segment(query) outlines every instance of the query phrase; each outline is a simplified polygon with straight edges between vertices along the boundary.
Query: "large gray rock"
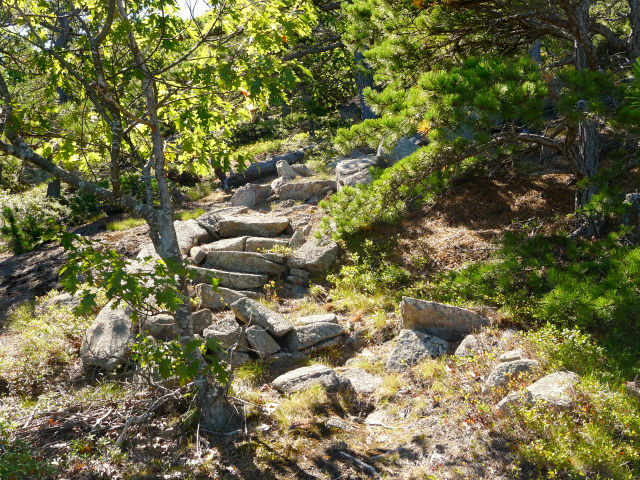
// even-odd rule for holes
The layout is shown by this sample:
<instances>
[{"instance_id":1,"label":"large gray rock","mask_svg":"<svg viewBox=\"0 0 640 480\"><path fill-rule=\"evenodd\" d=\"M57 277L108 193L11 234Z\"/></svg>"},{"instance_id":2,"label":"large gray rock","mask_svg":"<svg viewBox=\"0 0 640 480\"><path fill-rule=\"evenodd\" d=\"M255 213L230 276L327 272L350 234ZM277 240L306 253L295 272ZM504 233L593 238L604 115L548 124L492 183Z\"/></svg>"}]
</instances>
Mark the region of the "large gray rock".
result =
<instances>
[{"instance_id":1,"label":"large gray rock","mask_svg":"<svg viewBox=\"0 0 640 480\"><path fill-rule=\"evenodd\" d=\"M219 251L243 251L245 247L245 242L248 237L241 237L225 239L195 247L191 249L190 254L193 263L200 266L206 259L208 253Z\"/></svg>"},{"instance_id":2,"label":"large gray rock","mask_svg":"<svg viewBox=\"0 0 640 480\"><path fill-rule=\"evenodd\" d=\"M403 297L400 307L404 329L421 330L451 341L456 341L471 333L487 326L490 322L485 318L471 311L454 306L407 297Z\"/></svg>"},{"instance_id":3,"label":"large gray rock","mask_svg":"<svg viewBox=\"0 0 640 480\"><path fill-rule=\"evenodd\" d=\"M287 180L291 180L297 177L298 174L285 160L281 160L276 163L276 168L278 177L282 178L286 181Z\"/></svg>"},{"instance_id":4,"label":"large gray rock","mask_svg":"<svg viewBox=\"0 0 640 480\"><path fill-rule=\"evenodd\" d=\"M230 202L232 206L236 206L253 207L261 203L264 203L272 194L272 190L269 185L247 184L237 189L232 197Z\"/></svg>"},{"instance_id":5,"label":"large gray rock","mask_svg":"<svg viewBox=\"0 0 640 480\"><path fill-rule=\"evenodd\" d=\"M217 278L219 281L219 285L225 287L236 290L255 289L263 287L268 281L268 275L264 274L256 274L235 272L231 272L217 269L205 268L194 266L188 267L196 272L195 279L195 283L209 283L212 278Z\"/></svg>"},{"instance_id":6,"label":"large gray rock","mask_svg":"<svg viewBox=\"0 0 640 480\"><path fill-rule=\"evenodd\" d=\"M374 155L363 155L355 158L349 158L338 161L336 168L336 185L338 192L345 186L367 185L371 183L373 178L370 172L371 167L379 166L381 161Z\"/></svg>"},{"instance_id":7,"label":"large gray rock","mask_svg":"<svg viewBox=\"0 0 640 480\"><path fill-rule=\"evenodd\" d=\"M375 392L381 385L383 381L381 377L371 374L362 368L358 367L350 368L340 373L339 376L342 381L348 381L351 385L352 389L357 393L365 395L369 395Z\"/></svg>"},{"instance_id":8,"label":"large gray rock","mask_svg":"<svg viewBox=\"0 0 640 480\"><path fill-rule=\"evenodd\" d=\"M274 193L281 201L288 200L306 201L315 197L320 198L333 191L335 191L335 182L328 180L310 180L305 181L285 183L277 187L274 191Z\"/></svg>"},{"instance_id":9,"label":"large gray rock","mask_svg":"<svg viewBox=\"0 0 640 480\"><path fill-rule=\"evenodd\" d=\"M291 351L303 351L308 349L327 340L346 335L346 332L343 326L336 323L324 322L315 322L294 328L287 336L286 341L287 348Z\"/></svg>"},{"instance_id":10,"label":"large gray rock","mask_svg":"<svg viewBox=\"0 0 640 480\"><path fill-rule=\"evenodd\" d=\"M280 376L273 380L272 385L279 391L289 394L306 390L315 385L320 385L326 388L327 391L335 391L340 387L341 383L339 378L335 371L323 365L311 365L313 366L302 367L288 372Z\"/></svg>"},{"instance_id":11,"label":"large gray rock","mask_svg":"<svg viewBox=\"0 0 640 480\"><path fill-rule=\"evenodd\" d=\"M262 252L270 250L276 247L289 247L289 240L285 238L270 238L254 237L250 237L246 239L245 247L245 251L250 252Z\"/></svg>"},{"instance_id":12,"label":"large gray rock","mask_svg":"<svg viewBox=\"0 0 640 480\"><path fill-rule=\"evenodd\" d=\"M218 320L203 330L202 336L207 339L213 339L217 341L223 349L227 349L239 344L242 335L242 331L233 314L229 314Z\"/></svg>"},{"instance_id":13,"label":"large gray rock","mask_svg":"<svg viewBox=\"0 0 640 480\"><path fill-rule=\"evenodd\" d=\"M183 254L189 254L190 250L195 246L211 239L211 235L194 219L183 221L175 221L174 224L179 247Z\"/></svg>"},{"instance_id":14,"label":"large gray rock","mask_svg":"<svg viewBox=\"0 0 640 480\"><path fill-rule=\"evenodd\" d=\"M255 301L245 297L240 299L232 304L231 308L234 312L239 320L246 324L255 325L262 327L276 338L280 338L287 334L293 329L293 325L278 313L272 311L263 305Z\"/></svg>"},{"instance_id":15,"label":"large gray rock","mask_svg":"<svg viewBox=\"0 0 640 480\"><path fill-rule=\"evenodd\" d=\"M521 373L528 372L538 366L538 362L530 359L522 359L509 362L503 362L496 365L490 373L485 382L484 392L488 392L490 389L505 386L511 378Z\"/></svg>"},{"instance_id":16,"label":"large gray rock","mask_svg":"<svg viewBox=\"0 0 640 480\"><path fill-rule=\"evenodd\" d=\"M246 338L249 344L256 353L261 357L266 357L274 354L280 350L280 346L267 332L263 327L256 325L252 325L246 328L245 333Z\"/></svg>"},{"instance_id":17,"label":"large gray rock","mask_svg":"<svg viewBox=\"0 0 640 480\"><path fill-rule=\"evenodd\" d=\"M419 362L422 359L429 356L436 357L444 355L447 351L449 346L447 341L439 337L427 335L419 331L407 330L402 330L398 336L394 347L388 359L385 367L388 371L397 372L403 371Z\"/></svg>"},{"instance_id":18,"label":"large gray rock","mask_svg":"<svg viewBox=\"0 0 640 480\"><path fill-rule=\"evenodd\" d=\"M209 232L211 239L215 239L219 238L218 225L219 220L225 217L227 217L244 214L248 211L248 207L235 206L237 207L226 207L210 211L202 215L196 219L199 225Z\"/></svg>"},{"instance_id":19,"label":"large gray rock","mask_svg":"<svg viewBox=\"0 0 640 480\"><path fill-rule=\"evenodd\" d=\"M314 273L321 273L329 269L333 264L338 256L339 248L336 243L327 238L318 239L312 238L292 254L288 261L289 267L301 269Z\"/></svg>"},{"instance_id":20,"label":"large gray rock","mask_svg":"<svg viewBox=\"0 0 640 480\"><path fill-rule=\"evenodd\" d=\"M391 155L391 165L392 165L414 153L416 151L422 146L428 144L428 140L420 134L415 134L410 137L402 137L397 143Z\"/></svg>"},{"instance_id":21,"label":"large gray rock","mask_svg":"<svg viewBox=\"0 0 640 480\"><path fill-rule=\"evenodd\" d=\"M279 275L287 271L284 263L285 257L279 254L249 252L223 251L211 252L207 255L205 265L209 267L230 271L274 275Z\"/></svg>"},{"instance_id":22,"label":"large gray rock","mask_svg":"<svg viewBox=\"0 0 640 480\"><path fill-rule=\"evenodd\" d=\"M87 331L84 336L80 351L84 365L98 367L110 372L127 361L131 352L131 346L135 339L136 330L130 318L132 311L127 307L112 308L114 303L113 301L103 308Z\"/></svg>"},{"instance_id":23,"label":"large gray rock","mask_svg":"<svg viewBox=\"0 0 640 480\"><path fill-rule=\"evenodd\" d=\"M198 299L198 304L199 308L206 308L215 311L227 309L233 303L243 297L248 296L250 297L257 296L257 292L247 291L237 291L222 287L215 289L210 284L202 283L195 286L195 294Z\"/></svg>"},{"instance_id":24,"label":"large gray rock","mask_svg":"<svg viewBox=\"0 0 640 480\"><path fill-rule=\"evenodd\" d=\"M264 215L256 216L237 216L233 217L227 216L222 217L218 222L218 231L221 237L226 237L250 236L271 237L275 237L281 234L289 225L289 219L286 217L281 217Z\"/></svg>"}]
</instances>

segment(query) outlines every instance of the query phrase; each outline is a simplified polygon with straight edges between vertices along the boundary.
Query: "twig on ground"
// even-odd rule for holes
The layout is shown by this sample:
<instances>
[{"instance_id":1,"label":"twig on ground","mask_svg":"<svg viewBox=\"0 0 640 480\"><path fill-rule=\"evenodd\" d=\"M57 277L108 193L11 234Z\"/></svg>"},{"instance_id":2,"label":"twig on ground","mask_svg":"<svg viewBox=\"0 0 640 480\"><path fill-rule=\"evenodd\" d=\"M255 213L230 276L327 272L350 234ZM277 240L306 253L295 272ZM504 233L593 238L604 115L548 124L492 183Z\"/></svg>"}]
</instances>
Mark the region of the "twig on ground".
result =
<instances>
[{"instance_id":1,"label":"twig on ground","mask_svg":"<svg viewBox=\"0 0 640 480\"><path fill-rule=\"evenodd\" d=\"M342 451L338 451L339 454L345 458L349 459L361 468L371 476L376 477L374 478L379 478L379 475L376 469L369 464L365 463L351 455L347 453Z\"/></svg>"}]
</instances>

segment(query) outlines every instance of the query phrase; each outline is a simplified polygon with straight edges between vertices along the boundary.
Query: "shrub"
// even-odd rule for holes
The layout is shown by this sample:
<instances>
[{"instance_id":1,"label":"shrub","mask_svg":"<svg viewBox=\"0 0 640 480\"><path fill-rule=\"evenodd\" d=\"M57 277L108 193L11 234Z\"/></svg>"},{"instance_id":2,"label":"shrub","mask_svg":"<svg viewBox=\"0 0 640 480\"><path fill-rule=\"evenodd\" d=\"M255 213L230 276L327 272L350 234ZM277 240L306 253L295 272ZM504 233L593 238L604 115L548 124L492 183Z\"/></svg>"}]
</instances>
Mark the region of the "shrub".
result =
<instances>
[{"instance_id":1,"label":"shrub","mask_svg":"<svg viewBox=\"0 0 640 480\"><path fill-rule=\"evenodd\" d=\"M4 422L0 418L0 479L7 480L21 480L41 478L48 473L50 473L50 469L41 461L35 456L28 444L19 440L13 440L10 433L11 429L10 425Z\"/></svg>"}]
</instances>

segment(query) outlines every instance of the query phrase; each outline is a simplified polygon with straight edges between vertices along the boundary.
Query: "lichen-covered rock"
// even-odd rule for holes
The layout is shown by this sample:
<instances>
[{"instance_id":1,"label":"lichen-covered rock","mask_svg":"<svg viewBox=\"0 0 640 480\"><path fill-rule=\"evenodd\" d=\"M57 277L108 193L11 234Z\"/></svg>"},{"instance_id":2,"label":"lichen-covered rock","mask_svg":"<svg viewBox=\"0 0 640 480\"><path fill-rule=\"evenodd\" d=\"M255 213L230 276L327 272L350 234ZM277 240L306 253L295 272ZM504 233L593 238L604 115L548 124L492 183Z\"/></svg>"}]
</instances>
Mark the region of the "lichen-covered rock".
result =
<instances>
[{"instance_id":1,"label":"lichen-covered rock","mask_svg":"<svg viewBox=\"0 0 640 480\"><path fill-rule=\"evenodd\" d=\"M338 245L334 242L327 238L318 239L312 238L306 242L297 250L292 254L288 261L289 267L301 269L313 273L321 273L327 270L332 266L336 259L339 251Z\"/></svg>"},{"instance_id":2,"label":"lichen-covered rock","mask_svg":"<svg viewBox=\"0 0 640 480\"><path fill-rule=\"evenodd\" d=\"M194 266L189 267L196 272L195 279L195 284L206 283L210 283L211 279L217 278L220 286L236 290L255 289L263 287L268 281L268 275L264 274L253 274L249 273L233 272L217 269L205 268Z\"/></svg>"},{"instance_id":3,"label":"lichen-covered rock","mask_svg":"<svg viewBox=\"0 0 640 480\"><path fill-rule=\"evenodd\" d=\"M286 268L284 264L285 259L283 255L271 253L265 253L234 251L219 251L217 252L210 252L207 256L205 264L208 267L230 271L259 274L275 275L279 275L285 272Z\"/></svg>"},{"instance_id":4,"label":"lichen-covered rock","mask_svg":"<svg viewBox=\"0 0 640 480\"><path fill-rule=\"evenodd\" d=\"M230 201L231 205L234 206L255 207L255 206L265 202L272 194L272 190L269 185L247 184L237 189Z\"/></svg>"},{"instance_id":5,"label":"lichen-covered rock","mask_svg":"<svg viewBox=\"0 0 640 480\"><path fill-rule=\"evenodd\" d=\"M141 328L144 333L160 340L171 340L177 338L179 334L177 323L173 316L166 314L159 314L157 315L150 316L143 320L141 324Z\"/></svg>"},{"instance_id":6,"label":"lichen-covered rock","mask_svg":"<svg viewBox=\"0 0 640 480\"><path fill-rule=\"evenodd\" d=\"M373 393L381 386L383 380L381 377L368 373L365 369L358 367L350 368L340 373L339 376L343 381L348 381L351 385L352 389L357 393L365 395L369 395Z\"/></svg>"},{"instance_id":7,"label":"lichen-covered rock","mask_svg":"<svg viewBox=\"0 0 640 480\"><path fill-rule=\"evenodd\" d=\"M306 239L304 233L299 229L297 229L289 240L288 245L291 249L295 250L301 247L305 243Z\"/></svg>"},{"instance_id":8,"label":"lichen-covered rock","mask_svg":"<svg viewBox=\"0 0 640 480\"><path fill-rule=\"evenodd\" d=\"M252 237L248 237L245 244L245 252L264 252L272 249L278 247L289 247L289 239L283 238L272 238Z\"/></svg>"},{"instance_id":9,"label":"lichen-covered rock","mask_svg":"<svg viewBox=\"0 0 640 480\"><path fill-rule=\"evenodd\" d=\"M457 356L472 356L482 351L482 346L478 338L474 335L470 334L465 337L456 349L455 354Z\"/></svg>"},{"instance_id":10,"label":"lichen-covered rock","mask_svg":"<svg viewBox=\"0 0 640 480\"><path fill-rule=\"evenodd\" d=\"M512 406L517 404L530 406L539 403L544 404L557 410L566 410L571 408L574 404L574 400L572 395L575 385L580 381L579 377L576 373L567 371L557 372L547 375L530 385L523 391L517 392L513 392L508 395L499 402L496 408L499 413L506 414Z\"/></svg>"},{"instance_id":11,"label":"lichen-covered rock","mask_svg":"<svg viewBox=\"0 0 640 480\"><path fill-rule=\"evenodd\" d=\"M192 326L194 334L201 334L203 330L207 327L212 324L213 320L213 314L211 310L206 308L202 308L192 313Z\"/></svg>"},{"instance_id":12,"label":"lichen-covered rock","mask_svg":"<svg viewBox=\"0 0 640 480\"><path fill-rule=\"evenodd\" d=\"M386 368L388 371L397 372L403 371L419 362L423 358L430 356L437 357L444 355L447 351L449 347L448 342L440 337L427 335L419 331L407 330L402 330L398 336L394 347L386 363Z\"/></svg>"},{"instance_id":13,"label":"lichen-covered rock","mask_svg":"<svg viewBox=\"0 0 640 480\"><path fill-rule=\"evenodd\" d=\"M493 388L497 388L506 385L512 377L524 372L528 372L538 366L538 362L530 359L522 359L509 362L503 362L496 365L490 373L486 380L484 391L488 391Z\"/></svg>"},{"instance_id":14,"label":"lichen-covered rock","mask_svg":"<svg viewBox=\"0 0 640 480\"><path fill-rule=\"evenodd\" d=\"M297 319L297 323L305 325L316 323L338 323L337 315L330 313L327 314L322 314L300 317Z\"/></svg>"},{"instance_id":15,"label":"lichen-covered rock","mask_svg":"<svg viewBox=\"0 0 640 480\"><path fill-rule=\"evenodd\" d=\"M279 391L290 394L308 389L314 385L320 385L326 388L327 391L337 391L341 384L340 379L335 371L323 365L311 365L313 366L302 367L288 372L280 376L273 380L272 385Z\"/></svg>"},{"instance_id":16,"label":"lichen-covered rock","mask_svg":"<svg viewBox=\"0 0 640 480\"><path fill-rule=\"evenodd\" d=\"M306 201L315 197L321 197L335 190L335 182L328 180L306 180L308 181L291 182L283 184L274 189L274 193L281 201L288 200Z\"/></svg>"},{"instance_id":17,"label":"lichen-covered rock","mask_svg":"<svg viewBox=\"0 0 640 480\"><path fill-rule=\"evenodd\" d=\"M490 322L485 318L468 310L457 307L439 303L407 297L403 297L400 307L403 323L403 328L422 331L452 341L456 341L471 333L487 326Z\"/></svg>"},{"instance_id":18,"label":"lichen-covered rock","mask_svg":"<svg viewBox=\"0 0 640 480\"><path fill-rule=\"evenodd\" d=\"M80 354L85 366L94 366L109 371L113 370L127 361L131 352L131 346L135 339L136 329L130 318L132 312L130 308L126 307L113 308L114 302L110 302L102 309L86 332L81 347Z\"/></svg>"},{"instance_id":19,"label":"lichen-covered rock","mask_svg":"<svg viewBox=\"0 0 640 480\"><path fill-rule=\"evenodd\" d=\"M345 186L367 185L372 182L373 178L370 172L371 168L380 165L380 160L374 155L362 155L355 158L346 158L338 161L336 165L336 185L338 192Z\"/></svg>"},{"instance_id":20,"label":"lichen-covered rock","mask_svg":"<svg viewBox=\"0 0 640 480\"><path fill-rule=\"evenodd\" d=\"M251 325L257 325L262 327L268 332L277 338L280 338L287 334L293 329L293 325L278 313L274 312L261 304L255 301L245 297L240 299L232 304L231 308L235 313L237 318L244 323Z\"/></svg>"},{"instance_id":21,"label":"lichen-covered rock","mask_svg":"<svg viewBox=\"0 0 640 480\"><path fill-rule=\"evenodd\" d=\"M188 254L193 247L211 239L210 234L194 219L183 221L175 221L174 224L179 247L183 254Z\"/></svg>"},{"instance_id":22,"label":"lichen-covered rock","mask_svg":"<svg viewBox=\"0 0 640 480\"><path fill-rule=\"evenodd\" d=\"M258 325L252 325L246 328L245 333L246 338L249 344L256 353L261 357L267 357L274 354L280 350L280 346L269 334L264 328Z\"/></svg>"},{"instance_id":23,"label":"lichen-covered rock","mask_svg":"<svg viewBox=\"0 0 640 480\"><path fill-rule=\"evenodd\" d=\"M309 177L314 175L314 173L312 169L308 166L304 164L296 163L297 164L292 164L291 167L297 174L303 177Z\"/></svg>"},{"instance_id":24,"label":"lichen-covered rock","mask_svg":"<svg viewBox=\"0 0 640 480\"><path fill-rule=\"evenodd\" d=\"M227 349L239 344L242 335L242 331L233 314L229 314L214 322L203 331L202 336L207 339L212 339L218 342L223 349Z\"/></svg>"},{"instance_id":25,"label":"lichen-covered rock","mask_svg":"<svg viewBox=\"0 0 640 480\"><path fill-rule=\"evenodd\" d=\"M278 177L282 178L285 180L291 180L299 176L297 172L284 160L281 160L276 163L276 166Z\"/></svg>"},{"instance_id":26,"label":"lichen-covered rock","mask_svg":"<svg viewBox=\"0 0 640 480\"><path fill-rule=\"evenodd\" d=\"M287 335L286 344L288 349L293 352L297 350L302 351L309 349L312 347L335 337L347 335L343 326L336 323L326 322L313 322L295 328Z\"/></svg>"},{"instance_id":27,"label":"lichen-covered rock","mask_svg":"<svg viewBox=\"0 0 640 480\"><path fill-rule=\"evenodd\" d=\"M245 296L257 296L256 292L248 291L238 291L229 289L222 287L215 289L209 284L204 283L196 285L195 290L195 295L198 300L198 304L199 308L206 308L215 311L223 310L227 308L236 301Z\"/></svg>"}]
</instances>

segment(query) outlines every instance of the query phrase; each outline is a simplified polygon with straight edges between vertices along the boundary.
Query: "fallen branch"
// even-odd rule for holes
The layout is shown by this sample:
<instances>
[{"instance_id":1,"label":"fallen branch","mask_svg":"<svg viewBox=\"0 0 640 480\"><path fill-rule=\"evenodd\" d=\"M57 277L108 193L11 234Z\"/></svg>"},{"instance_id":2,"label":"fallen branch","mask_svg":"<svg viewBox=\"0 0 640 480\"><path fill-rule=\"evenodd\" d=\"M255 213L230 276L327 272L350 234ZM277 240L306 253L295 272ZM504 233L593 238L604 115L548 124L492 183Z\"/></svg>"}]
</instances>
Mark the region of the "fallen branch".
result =
<instances>
[{"instance_id":1,"label":"fallen branch","mask_svg":"<svg viewBox=\"0 0 640 480\"><path fill-rule=\"evenodd\" d=\"M347 452L339 451L338 452L340 455L352 461L371 476L379 479L379 475L375 468L370 465L365 463L351 455L346 453Z\"/></svg>"}]
</instances>

